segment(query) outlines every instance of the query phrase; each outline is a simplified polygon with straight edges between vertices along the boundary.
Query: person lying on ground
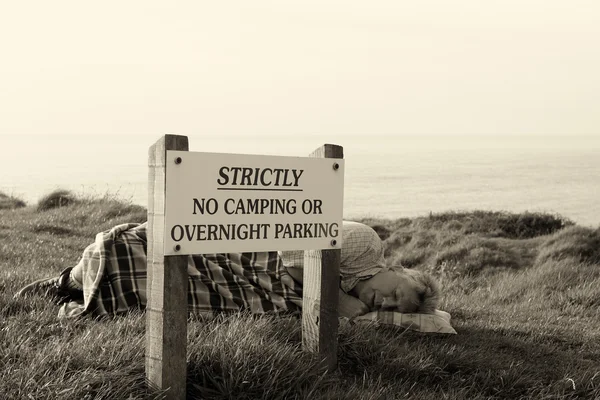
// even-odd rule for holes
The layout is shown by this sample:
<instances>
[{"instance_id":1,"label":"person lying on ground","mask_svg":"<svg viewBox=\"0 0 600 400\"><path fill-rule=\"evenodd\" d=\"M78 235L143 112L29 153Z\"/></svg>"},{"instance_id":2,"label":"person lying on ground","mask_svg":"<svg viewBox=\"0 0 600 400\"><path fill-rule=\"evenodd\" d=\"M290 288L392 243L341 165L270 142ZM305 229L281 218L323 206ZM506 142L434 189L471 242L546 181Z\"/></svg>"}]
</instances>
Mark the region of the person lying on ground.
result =
<instances>
[{"instance_id":1,"label":"person lying on ground","mask_svg":"<svg viewBox=\"0 0 600 400\"><path fill-rule=\"evenodd\" d=\"M345 220L343 224L340 269L339 314L350 318L372 311L392 311L402 313L434 313L440 299L440 292L439 285L430 274L416 270L406 269L400 266L392 267L386 267L383 244L377 232L365 224ZM296 281L302 284L304 255L303 251L283 251L281 256L288 272Z\"/></svg>"},{"instance_id":2,"label":"person lying on ground","mask_svg":"<svg viewBox=\"0 0 600 400\"><path fill-rule=\"evenodd\" d=\"M146 304L146 248L146 223L140 224L123 224L98 234L94 243L86 248L80 261L76 266L67 268L56 277L41 279L22 288L15 296L20 297L35 294L42 294L51 297L61 305L59 317L74 317L82 315L104 316L121 314L136 309L143 309ZM273 252L205 254L188 256L188 308L191 313L210 314L221 312L249 311L253 313L300 313L302 305L302 285L303 251L285 252ZM382 241L373 229L362 223L343 221L340 271L339 316L351 318L373 311L380 310L408 313L433 313L437 307L440 294L438 285L429 274L408 269L386 267Z\"/></svg>"}]
</instances>

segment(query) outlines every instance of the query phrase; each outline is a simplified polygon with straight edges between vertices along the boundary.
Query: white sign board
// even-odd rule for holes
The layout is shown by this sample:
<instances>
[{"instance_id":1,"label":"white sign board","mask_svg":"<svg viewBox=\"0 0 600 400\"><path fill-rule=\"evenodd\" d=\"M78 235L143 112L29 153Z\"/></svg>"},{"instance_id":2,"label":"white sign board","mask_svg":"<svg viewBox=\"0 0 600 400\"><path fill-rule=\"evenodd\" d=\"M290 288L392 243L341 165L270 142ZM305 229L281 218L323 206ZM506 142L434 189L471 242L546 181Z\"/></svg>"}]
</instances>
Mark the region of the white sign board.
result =
<instances>
[{"instance_id":1,"label":"white sign board","mask_svg":"<svg viewBox=\"0 0 600 400\"><path fill-rule=\"evenodd\" d=\"M167 151L166 174L165 235L165 255L171 255L261 251L337 249L341 248L343 208L344 159L297 157L268 156L178 151Z\"/></svg>"}]
</instances>

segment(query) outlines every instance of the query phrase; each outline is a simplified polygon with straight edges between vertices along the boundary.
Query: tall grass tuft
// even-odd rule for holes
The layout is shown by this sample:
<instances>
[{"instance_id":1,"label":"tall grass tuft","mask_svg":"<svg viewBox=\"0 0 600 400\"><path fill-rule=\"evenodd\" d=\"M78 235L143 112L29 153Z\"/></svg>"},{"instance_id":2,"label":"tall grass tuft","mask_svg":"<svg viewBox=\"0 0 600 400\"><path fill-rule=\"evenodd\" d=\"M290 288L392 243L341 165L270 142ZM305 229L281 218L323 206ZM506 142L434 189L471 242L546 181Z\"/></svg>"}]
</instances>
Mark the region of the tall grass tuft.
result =
<instances>
[{"instance_id":1,"label":"tall grass tuft","mask_svg":"<svg viewBox=\"0 0 600 400\"><path fill-rule=\"evenodd\" d=\"M540 247L539 255L536 260L536 264L542 264L549 261L557 261L571 258L581 262L600 264L600 227L594 230L590 228L578 226L574 226L557 233L546 240Z\"/></svg>"},{"instance_id":2,"label":"tall grass tuft","mask_svg":"<svg viewBox=\"0 0 600 400\"><path fill-rule=\"evenodd\" d=\"M439 269L444 268L451 270L451 273L456 276L475 275L482 273L488 273L495 269L518 269L521 265L518 254L515 250L507 246L502 246L499 242L489 239L468 235L461 239L458 243L440 251L435 258L435 267Z\"/></svg>"},{"instance_id":3,"label":"tall grass tuft","mask_svg":"<svg viewBox=\"0 0 600 400\"><path fill-rule=\"evenodd\" d=\"M470 212L447 212L436 214L432 213L422 221L423 225L429 228L444 228L452 230L462 230L466 235L471 233L516 239L522 239L551 234L568 226L574 225L572 221L559 215L532 212L514 213L499 211L485 211L477 210Z\"/></svg>"},{"instance_id":4,"label":"tall grass tuft","mask_svg":"<svg viewBox=\"0 0 600 400\"><path fill-rule=\"evenodd\" d=\"M11 209L16 209L26 207L26 203L22 200L13 196L10 196L2 192L0 192L0 210Z\"/></svg>"},{"instance_id":5,"label":"tall grass tuft","mask_svg":"<svg viewBox=\"0 0 600 400\"><path fill-rule=\"evenodd\" d=\"M67 190L59 189L44 196L38 201L37 208L38 211L45 211L57 208L64 207L77 203L78 201L77 197L71 192Z\"/></svg>"}]
</instances>

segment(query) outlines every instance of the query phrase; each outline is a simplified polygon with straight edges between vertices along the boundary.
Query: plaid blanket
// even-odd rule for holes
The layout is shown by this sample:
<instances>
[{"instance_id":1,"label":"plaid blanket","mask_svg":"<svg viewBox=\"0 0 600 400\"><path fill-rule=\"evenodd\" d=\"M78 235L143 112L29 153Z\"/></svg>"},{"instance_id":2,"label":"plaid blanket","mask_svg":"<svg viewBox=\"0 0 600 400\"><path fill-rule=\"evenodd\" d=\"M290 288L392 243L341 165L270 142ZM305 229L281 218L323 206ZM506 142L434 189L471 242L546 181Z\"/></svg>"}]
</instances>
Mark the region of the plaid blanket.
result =
<instances>
[{"instance_id":1,"label":"plaid blanket","mask_svg":"<svg viewBox=\"0 0 600 400\"><path fill-rule=\"evenodd\" d=\"M237 312L246 310L255 313L299 313L302 305L302 289L287 272L277 252L261 252L259 253L235 253L194 255L188 257L188 307L191 312L209 314L220 312ZM122 224L97 235L94 243L86 248L79 263L75 268L82 268L84 301L72 301L64 304L59 311L60 317L71 317L87 314L102 316L120 314L135 309L143 309L146 304L147 243L146 234L146 224Z\"/></svg>"}]
</instances>

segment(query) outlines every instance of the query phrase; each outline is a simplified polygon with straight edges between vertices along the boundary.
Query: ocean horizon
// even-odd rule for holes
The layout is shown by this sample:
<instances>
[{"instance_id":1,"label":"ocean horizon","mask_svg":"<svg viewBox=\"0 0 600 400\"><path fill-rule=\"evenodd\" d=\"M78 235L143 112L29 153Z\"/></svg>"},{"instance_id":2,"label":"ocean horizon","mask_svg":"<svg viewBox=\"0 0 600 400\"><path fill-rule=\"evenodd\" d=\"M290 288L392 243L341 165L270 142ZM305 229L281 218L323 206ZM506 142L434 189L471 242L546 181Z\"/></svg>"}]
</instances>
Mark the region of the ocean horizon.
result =
<instances>
[{"instance_id":1,"label":"ocean horizon","mask_svg":"<svg viewBox=\"0 0 600 400\"><path fill-rule=\"evenodd\" d=\"M439 212L483 210L517 212L525 211L558 214L582 225L600 226L600 136L413 136L341 135L229 136L189 135L190 151L226 153L305 156L326 142L343 146L345 162L344 218L350 219L364 217L387 218L415 217ZM0 191L21 198L31 205L44 195L56 189L68 189L77 194L99 196L109 194L143 206L147 206L147 150L159 136L132 135L0 135L2 149Z\"/></svg>"}]
</instances>

